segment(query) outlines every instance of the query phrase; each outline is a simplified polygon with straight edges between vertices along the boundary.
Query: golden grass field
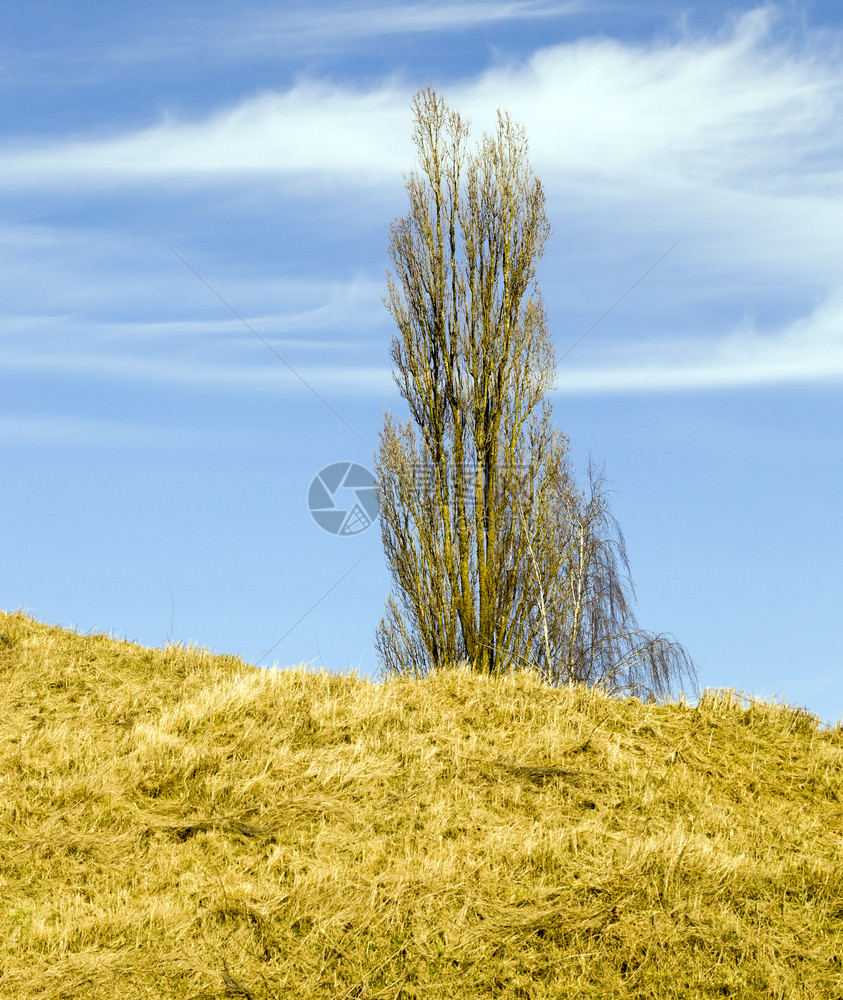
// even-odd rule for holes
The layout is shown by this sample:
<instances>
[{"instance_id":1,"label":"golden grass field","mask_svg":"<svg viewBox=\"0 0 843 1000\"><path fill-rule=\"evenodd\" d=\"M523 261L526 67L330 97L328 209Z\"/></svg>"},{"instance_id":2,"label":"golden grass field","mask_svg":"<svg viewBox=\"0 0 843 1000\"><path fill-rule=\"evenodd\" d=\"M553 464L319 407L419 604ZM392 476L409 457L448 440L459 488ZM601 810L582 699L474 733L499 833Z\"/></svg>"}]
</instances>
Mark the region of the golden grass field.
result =
<instances>
[{"instance_id":1,"label":"golden grass field","mask_svg":"<svg viewBox=\"0 0 843 1000\"><path fill-rule=\"evenodd\" d=\"M372 681L298 668L272 673L194 648L149 649L100 635L84 636L0 611L0 803L0 996L1 1000L180 998L535 998L843 998L843 726L829 732L803 710L755 701L747 707L731 692L705 692L699 706L644 704L583 687L552 689L526 673L491 680L459 667L419 680Z\"/></svg>"}]
</instances>

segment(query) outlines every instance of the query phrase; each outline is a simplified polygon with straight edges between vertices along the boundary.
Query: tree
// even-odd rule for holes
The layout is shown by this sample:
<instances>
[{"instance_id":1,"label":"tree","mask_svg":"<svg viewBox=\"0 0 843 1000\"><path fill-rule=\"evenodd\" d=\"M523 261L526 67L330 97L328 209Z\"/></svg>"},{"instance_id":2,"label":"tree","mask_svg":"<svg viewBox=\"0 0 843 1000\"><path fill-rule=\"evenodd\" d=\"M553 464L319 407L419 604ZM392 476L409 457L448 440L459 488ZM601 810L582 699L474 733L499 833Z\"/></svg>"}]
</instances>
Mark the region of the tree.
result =
<instances>
[{"instance_id":1,"label":"tree","mask_svg":"<svg viewBox=\"0 0 843 1000\"><path fill-rule=\"evenodd\" d=\"M463 661L487 675L532 668L550 683L604 683L619 691L618 677L634 692L665 693L672 674L694 667L679 643L639 630L630 607L628 565L623 537L607 506L603 476L589 467L589 490L578 489L571 470L566 436L551 423L551 404L544 398L555 379L555 358L535 273L549 233L543 188L529 166L525 130L499 110L496 129L468 152L469 124L430 87L413 99L414 137L420 169L405 181L411 210L390 225L389 251L394 270L388 275L385 302L399 330L392 344L393 376L411 415L403 426L385 412L376 467L383 544L394 587L374 639L383 675L425 676L432 669Z\"/></svg>"}]
</instances>

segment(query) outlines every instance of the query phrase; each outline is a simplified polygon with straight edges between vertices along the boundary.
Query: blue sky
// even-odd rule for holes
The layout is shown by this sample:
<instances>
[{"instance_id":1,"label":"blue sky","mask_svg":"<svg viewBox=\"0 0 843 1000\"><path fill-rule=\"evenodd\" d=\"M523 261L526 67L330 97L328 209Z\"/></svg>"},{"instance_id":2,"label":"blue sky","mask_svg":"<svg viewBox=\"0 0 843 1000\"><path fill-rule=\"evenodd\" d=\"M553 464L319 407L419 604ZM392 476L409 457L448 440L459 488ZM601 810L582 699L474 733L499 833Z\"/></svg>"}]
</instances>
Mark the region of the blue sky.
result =
<instances>
[{"instance_id":1,"label":"blue sky","mask_svg":"<svg viewBox=\"0 0 843 1000\"><path fill-rule=\"evenodd\" d=\"M389 370L392 323L383 303L388 222L407 208L402 175L413 167L409 106L414 89L433 83L480 133L504 106L528 128L533 166L546 186L552 233L539 275L559 358L672 247L676 247L560 365L553 416L571 440L575 467L603 463L627 542L642 627L676 635L696 662L700 687L722 687L805 706L831 725L843 716L843 656L839 639L843 440L843 8L833 3L725 4L546 2L228 4L224 2L66 5L38 0L6 4L0 57L0 608L158 646L171 639L238 654L250 662L378 673L372 640L390 585L377 525L346 538L323 532L306 509L309 484L323 467L342 460L371 467L384 409L406 415Z\"/></svg>"}]
</instances>

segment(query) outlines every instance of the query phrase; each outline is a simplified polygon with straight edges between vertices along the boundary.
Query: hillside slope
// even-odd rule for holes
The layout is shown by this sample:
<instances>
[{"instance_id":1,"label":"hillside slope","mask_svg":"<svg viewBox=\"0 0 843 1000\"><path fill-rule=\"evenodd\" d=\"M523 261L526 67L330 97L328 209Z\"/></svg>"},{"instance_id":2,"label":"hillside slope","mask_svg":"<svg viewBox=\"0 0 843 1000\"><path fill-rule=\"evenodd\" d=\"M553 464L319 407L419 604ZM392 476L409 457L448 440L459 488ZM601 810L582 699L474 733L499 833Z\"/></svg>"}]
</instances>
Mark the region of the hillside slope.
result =
<instances>
[{"instance_id":1,"label":"hillside slope","mask_svg":"<svg viewBox=\"0 0 843 1000\"><path fill-rule=\"evenodd\" d=\"M805 711L754 702L747 710L731 693L707 692L699 707L646 705L581 688L550 689L526 675L491 680L455 668L425 680L384 683L304 670L261 672L234 658L173 646L156 651L102 636L83 636L0 611L0 996L4 1000L150 998L573 998L638 997L843 998L843 728L823 732Z\"/></svg>"}]
</instances>

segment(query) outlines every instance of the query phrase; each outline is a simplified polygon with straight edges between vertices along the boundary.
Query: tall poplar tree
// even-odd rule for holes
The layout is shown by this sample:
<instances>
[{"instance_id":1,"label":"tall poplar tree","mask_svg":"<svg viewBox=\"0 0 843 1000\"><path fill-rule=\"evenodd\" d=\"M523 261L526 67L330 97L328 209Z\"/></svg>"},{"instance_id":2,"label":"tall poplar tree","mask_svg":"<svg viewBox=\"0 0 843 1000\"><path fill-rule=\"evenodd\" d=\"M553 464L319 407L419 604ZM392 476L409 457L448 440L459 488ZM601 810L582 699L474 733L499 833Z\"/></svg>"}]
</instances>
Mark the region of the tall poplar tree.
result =
<instances>
[{"instance_id":1,"label":"tall poplar tree","mask_svg":"<svg viewBox=\"0 0 843 1000\"><path fill-rule=\"evenodd\" d=\"M623 537L608 508L602 476L590 468L588 490L577 487L569 463L567 437L553 425L547 393L555 380L555 360L535 271L550 232L541 183L530 170L526 132L505 113L498 112L496 129L468 150L469 124L431 88L414 95L414 137L419 169L405 180L410 212L392 223L388 247L392 264L385 302L399 330L392 344L393 376L411 415L403 425L386 412L375 466L383 543L394 586L374 639L383 675L424 676L432 669L466 660L475 671L492 674L532 668L551 684L582 682L654 696L667 693L671 677L694 667L679 643L639 630L630 606L631 585Z\"/></svg>"}]
</instances>

